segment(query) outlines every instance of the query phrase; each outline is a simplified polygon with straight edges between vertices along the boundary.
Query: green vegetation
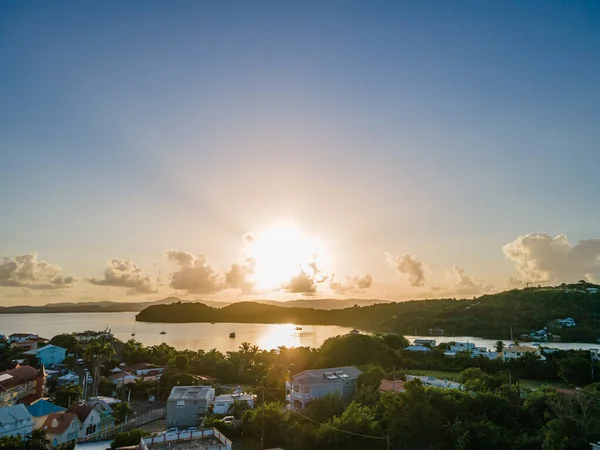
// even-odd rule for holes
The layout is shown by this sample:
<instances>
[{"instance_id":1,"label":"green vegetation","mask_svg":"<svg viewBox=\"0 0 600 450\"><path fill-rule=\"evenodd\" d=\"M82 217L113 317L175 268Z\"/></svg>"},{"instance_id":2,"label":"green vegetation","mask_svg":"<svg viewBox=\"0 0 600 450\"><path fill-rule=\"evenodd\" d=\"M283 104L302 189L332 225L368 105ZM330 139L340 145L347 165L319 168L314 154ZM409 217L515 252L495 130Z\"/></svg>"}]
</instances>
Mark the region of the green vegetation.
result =
<instances>
[{"instance_id":1,"label":"green vegetation","mask_svg":"<svg viewBox=\"0 0 600 450\"><path fill-rule=\"evenodd\" d=\"M122 447L137 445L140 443L141 438L149 435L149 432L138 429L135 429L117 434L111 444L110 448L114 449Z\"/></svg>"},{"instance_id":2,"label":"green vegetation","mask_svg":"<svg viewBox=\"0 0 600 450\"><path fill-rule=\"evenodd\" d=\"M515 336L547 327L560 335L563 341L576 341L595 342L600 335L600 296L562 288L532 288L509 291L468 300L446 299L385 303L362 307L355 307L338 310L320 310L309 308L291 308L248 302L241 302L218 309L199 303L176 303L168 305L153 305L140 312L136 317L137 321L158 322L225 322L258 323L286 323L348 326L366 330L407 334L427 334L429 329L443 329L446 335L452 334L496 339L509 337L511 326ZM573 317L579 325L569 328L557 328L556 318Z\"/></svg>"}]
</instances>

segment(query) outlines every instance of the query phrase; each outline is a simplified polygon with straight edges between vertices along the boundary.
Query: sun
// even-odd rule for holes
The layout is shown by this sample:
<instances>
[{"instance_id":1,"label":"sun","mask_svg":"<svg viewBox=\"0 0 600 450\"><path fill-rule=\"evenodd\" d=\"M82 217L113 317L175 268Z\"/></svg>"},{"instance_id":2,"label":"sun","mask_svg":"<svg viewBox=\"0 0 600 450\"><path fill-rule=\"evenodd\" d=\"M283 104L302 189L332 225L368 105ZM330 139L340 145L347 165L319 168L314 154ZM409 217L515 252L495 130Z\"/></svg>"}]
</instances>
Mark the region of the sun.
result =
<instances>
[{"instance_id":1,"label":"sun","mask_svg":"<svg viewBox=\"0 0 600 450\"><path fill-rule=\"evenodd\" d=\"M280 287L288 282L302 270L311 270L309 264L316 262L320 268L326 267L328 261L326 247L322 241L305 235L298 226L293 223L281 223L269 227L257 233L249 247L248 255L256 261L253 276L256 287L260 289L268 289Z\"/></svg>"}]
</instances>

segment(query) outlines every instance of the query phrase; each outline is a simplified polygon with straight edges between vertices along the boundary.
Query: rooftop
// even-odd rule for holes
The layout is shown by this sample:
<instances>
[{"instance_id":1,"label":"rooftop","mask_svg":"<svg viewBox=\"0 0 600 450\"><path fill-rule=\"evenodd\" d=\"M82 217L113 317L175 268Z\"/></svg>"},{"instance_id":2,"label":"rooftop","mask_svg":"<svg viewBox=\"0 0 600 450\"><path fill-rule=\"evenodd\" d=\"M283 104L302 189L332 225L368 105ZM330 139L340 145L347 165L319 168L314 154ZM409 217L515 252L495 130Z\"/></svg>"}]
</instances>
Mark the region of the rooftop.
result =
<instances>
[{"instance_id":1,"label":"rooftop","mask_svg":"<svg viewBox=\"0 0 600 450\"><path fill-rule=\"evenodd\" d=\"M28 365L17 365L15 368L6 370L0 373L0 390L5 390L23 383L34 380L40 375L40 370L37 369Z\"/></svg>"},{"instance_id":2,"label":"rooftop","mask_svg":"<svg viewBox=\"0 0 600 450\"><path fill-rule=\"evenodd\" d=\"M59 412L57 413L50 413L42 426L42 428L49 434L63 434L67 430L74 420L78 420L77 415L70 413Z\"/></svg>"},{"instance_id":3,"label":"rooftop","mask_svg":"<svg viewBox=\"0 0 600 450\"><path fill-rule=\"evenodd\" d=\"M362 372L358 369L352 366L342 367L318 369L306 370L294 376L292 381L306 384L339 383L348 380L355 380Z\"/></svg>"},{"instance_id":4,"label":"rooftop","mask_svg":"<svg viewBox=\"0 0 600 450\"><path fill-rule=\"evenodd\" d=\"M53 348L53 347L62 349L66 351L64 348L50 344L49 344L39 348L35 349L25 352L24 354L32 355L36 355L38 353L48 349Z\"/></svg>"},{"instance_id":5,"label":"rooftop","mask_svg":"<svg viewBox=\"0 0 600 450\"><path fill-rule=\"evenodd\" d=\"M379 390L383 392L404 392L404 381L398 380L394 381L385 379L382 379L381 384L380 382Z\"/></svg>"},{"instance_id":6,"label":"rooftop","mask_svg":"<svg viewBox=\"0 0 600 450\"><path fill-rule=\"evenodd\" d=\"M208 399L213 389L209 386L175 386L171 391L170 395L168 400L181 400L204 399Z\"/></svg>"},{"instance_id":7,"label":"rooftop","mask_svg":"<svg viewBox=\"0 0 600 450\"><path fill-rule=\"evenodd\" d=\"M233 399L240 401L249 401L253 400L256 396L251 394L244 393L242 394L226 394L220 395L215 397L214 400L215 403L220 402L227 402L235 400Z\"/></svg>"},{"instance_id":8,"label":"rooftop","mask_svg":"<svg viewBox=\"0 0 600 450\"><path fill-rule=\"evenodd\" d=\"M83 423L89 415L94 409L93 405L72 405L67 409L67 413L71 413L76 415L81 422Z\"/></svg>"},{"instance_id":9,"label":"rooftop","mask_svg":"<svg viewBox=\"0 0 600 450\"><path fill-rule=\"evenodd\" d=\"M31 415L23 404L17 404L19 405L8 406L0 409L0 425L13 423L17 421L22 420L31 419Z\"/></svg>"},{"instance_id":10,"label":"rooftop","mask_svg":"<svg viewBox=\"0 0 600 450\"><path fill-rule=\"evenodd\" d=\"M42 417L54 412L60 412L65 410L65 408L56 405L48 401L43 399L39 399L31 404L27 409L32 416L37 417Z\"/></svg>"}]
</instances>

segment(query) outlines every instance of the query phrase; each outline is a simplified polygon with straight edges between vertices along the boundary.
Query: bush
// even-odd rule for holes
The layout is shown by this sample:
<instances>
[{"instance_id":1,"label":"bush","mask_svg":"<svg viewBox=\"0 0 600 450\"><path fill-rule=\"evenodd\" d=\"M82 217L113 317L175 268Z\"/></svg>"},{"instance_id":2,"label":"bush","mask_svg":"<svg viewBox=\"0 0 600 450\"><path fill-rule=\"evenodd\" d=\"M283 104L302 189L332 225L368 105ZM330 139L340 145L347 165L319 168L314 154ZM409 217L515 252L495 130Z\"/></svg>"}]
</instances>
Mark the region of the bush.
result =
<instances>
[{"instance_id":1,"label":"bush","mask_svg":"<svg viewBox=\"0 0 600 450\"><path fill-rule=\"evenodd\" d=\"M115 449L121 447L136 445L140 443L141 438L149 435L150 433L146 431L138 429L134 429L129 431L120 433L116 435L114 439L111 443L111 449Z\"/></svg>"}]
</instances>

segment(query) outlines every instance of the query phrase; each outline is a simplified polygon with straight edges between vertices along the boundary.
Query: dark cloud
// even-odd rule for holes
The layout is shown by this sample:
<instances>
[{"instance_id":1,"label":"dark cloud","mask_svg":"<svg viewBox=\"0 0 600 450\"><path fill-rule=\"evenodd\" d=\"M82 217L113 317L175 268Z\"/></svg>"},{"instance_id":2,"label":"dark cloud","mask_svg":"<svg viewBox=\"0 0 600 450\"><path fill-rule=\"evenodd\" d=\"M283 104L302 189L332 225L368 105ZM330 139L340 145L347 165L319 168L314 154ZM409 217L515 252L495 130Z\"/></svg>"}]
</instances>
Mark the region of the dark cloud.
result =
<instances>
[{"instance_id":1,"label":"dark cloud","mask_svg":"<svg viewBox=\"0 0 600 450\"><path fill-rule=\"evenodd\" d=\"M572 246L566 235L560 235L553 237L545 233L531 233L524 236L520 236L512 242L507 244L503 247L503 252L506 258L513 262L525 281L550 281L573 282L582 279L593 282L600 282L600 240L596 239L581 240L576 245Z\"/></svg>"},{"instance_id":2,"label":"dark cloud","mask_svg":"<svg viewBox=\"0 0 600 450\"><path fill-rule=\"evenodd\" d=\"M0 263L0 286L11 287L22 287L37 290L50 290L66 288L73 286L76 280L73 276L62 276L60 267L45 261L37 259L37 253L31 253L17 256L13 260L8 257L3 257Z\"/></svg>"},{"instance_id":3,"label":"dark cloud","mask_svg":"<svg viewBox=\"0 0 600 450\"><path fill-rule=\"evenodd\" d=\"M409 281L412 286L419 287L426 285L426 276L425 278L426 267L424 263L419 260L413 255L410 253L405 253L402 255L393 255L389 253L386 253L386 260L394 270L401 274L405 274L409 276Z\"/></svg>"},{"instance_id":4,"label":"dark cloud","mask_svg":"<svg viewBox=\"0 0 600 450\"><path fill-rule=\"evenodd\" d=\"M106 286L125 287L130 289L126 292L131 295L138 294L149 294L157 292L156 281L149 275L145 273L134 263L130 260L122 259L109 259L104 270L103 278L90 278L89 281L93 284Z\"/></svg>"},{"instance_id":5,"label":"dark cloud","mask_svg":"<svg viewBox=\"0 0 600 450\"><path fill-rule=\"evenodd\" d=\"M333 276L329 284L330 288L334 291L338 293L357 292L371 287L372 283L372 276L369 274L365 274L352 277L347 276L344 280L340 281L335 280L335 276Z\"/></svg>"},{"instance_id":6,"label":"dark cloud","mask_svg":"<svg viewBox=\"0 0 600 450\"><path fill-rule=\"evenodd\" d=\"M224 286L219 280L216 272L207 264L205 256L201 254L195 256L191 253L173 250L167 250L166 253L169 260L179 266L178 271L171 273L169 286L175 289L184 290L191 294L204 294L213 293L222 290Z\"/></svg>"}]
</instances>

